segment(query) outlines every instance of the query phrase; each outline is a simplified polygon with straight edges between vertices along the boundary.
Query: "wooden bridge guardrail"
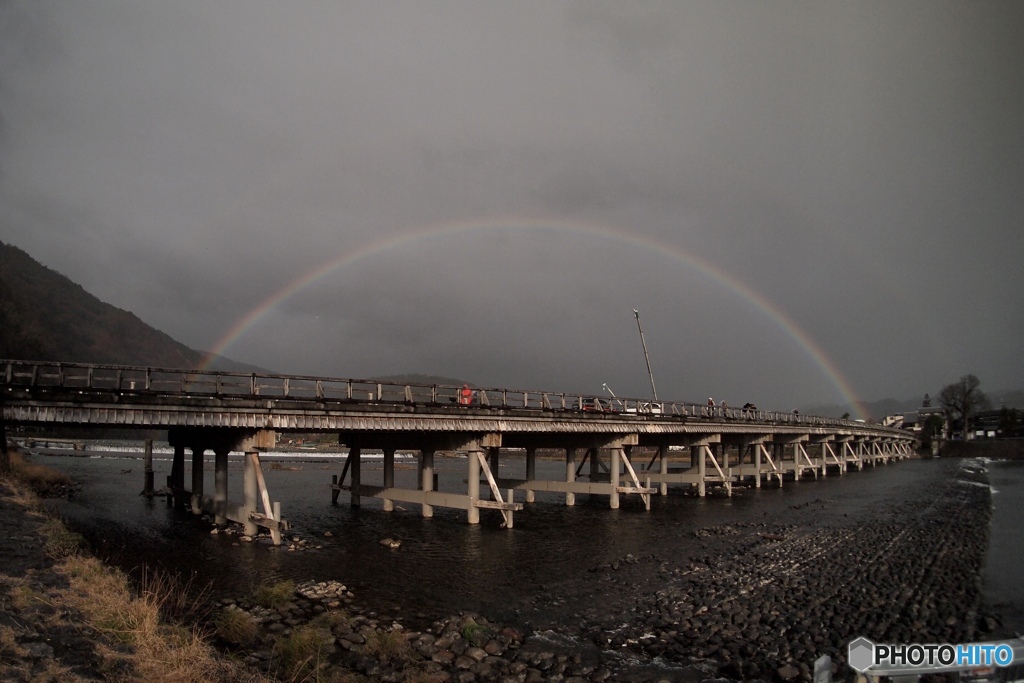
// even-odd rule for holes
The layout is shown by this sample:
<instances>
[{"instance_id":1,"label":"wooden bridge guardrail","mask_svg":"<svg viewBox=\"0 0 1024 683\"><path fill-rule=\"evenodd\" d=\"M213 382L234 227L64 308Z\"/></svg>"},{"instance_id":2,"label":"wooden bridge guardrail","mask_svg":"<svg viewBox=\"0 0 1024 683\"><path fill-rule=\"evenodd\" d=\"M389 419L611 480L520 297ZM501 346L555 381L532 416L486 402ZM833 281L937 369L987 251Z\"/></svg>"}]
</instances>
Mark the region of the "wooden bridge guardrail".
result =
<instances>
[{"instance_id":1,"label":"wooden bridge guardrail","mask_svg":"<svg viewBox=\"0 0 1024 683\"><path fill-rule=\"evenodd\" d=\"M441 384L398 383L380 380L148 367L39 361L1 360L3 386L9 391L17 388L115 392L143 397L147 395L169 397L215 397L228 399L267 398L282 400L440 406L464 406L466 387ZM816 426L859 426L856 422L842 419L754 409L711 407L694 403L530 390L473 387L469 405L481 409L520 409L544 411L574 411L619 414L654 419L686 418Z\"/></svg>"}]
</instances>

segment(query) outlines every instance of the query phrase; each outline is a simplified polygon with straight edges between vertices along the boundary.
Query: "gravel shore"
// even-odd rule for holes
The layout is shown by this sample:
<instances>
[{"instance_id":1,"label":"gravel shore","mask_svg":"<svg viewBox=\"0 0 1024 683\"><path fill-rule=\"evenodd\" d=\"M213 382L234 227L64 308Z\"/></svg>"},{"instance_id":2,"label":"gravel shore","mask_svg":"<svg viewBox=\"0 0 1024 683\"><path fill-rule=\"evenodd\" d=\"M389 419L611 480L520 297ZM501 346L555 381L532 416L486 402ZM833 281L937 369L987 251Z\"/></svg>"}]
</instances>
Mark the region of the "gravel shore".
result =
<instances>
[{"instance_id":1,"label":"gravel shore","mask_svg":"<svg viewBox=\"0 0 1024 683\"><path fill-rule=\"evenodd\" d=\"M226 612L244 613L257 626L254 636L243 644L219 643L258 670L273 674L281 659L280 642L298 631L317 632L317 655L326 671L347 672L348 680L403 681L697 681L712 678L776 681L808 681L815 658L827 653L840 680L850 675L845 663L846 643L860 635L878 642L961 642L1003 637L1000 624L982 605L981 575L988 539L990 496L983 461L963 460L946 464L884 509L869 509L823 525L815 511L827 509L831 501L821 499L793 506L783 521L772 518L708 527L694 533L695 552L686 558L629 555L590 570L589 599L580 600L573 625L550 629L494 623L483 615L465 614L445 616L418 630L404 626L401 614L383 615L362 606L359 597L340 584L311 581L296 587L289 599L272 608L262 607L248 594L222 600L211 608L211 625ZM39 518L5 498L0 507L0 517L9 531L0 548L0 579L4 580L0 619L14 643L4 649L7 680L35 680L11 674L39 669L48 657L75 668L83 680L104 680L102 672L92 671L88 636L50 633L34 631L32 614L21 612L10 594L22 577L46 586L48 562L38 537Z\"/></svg>"}]
</instances>

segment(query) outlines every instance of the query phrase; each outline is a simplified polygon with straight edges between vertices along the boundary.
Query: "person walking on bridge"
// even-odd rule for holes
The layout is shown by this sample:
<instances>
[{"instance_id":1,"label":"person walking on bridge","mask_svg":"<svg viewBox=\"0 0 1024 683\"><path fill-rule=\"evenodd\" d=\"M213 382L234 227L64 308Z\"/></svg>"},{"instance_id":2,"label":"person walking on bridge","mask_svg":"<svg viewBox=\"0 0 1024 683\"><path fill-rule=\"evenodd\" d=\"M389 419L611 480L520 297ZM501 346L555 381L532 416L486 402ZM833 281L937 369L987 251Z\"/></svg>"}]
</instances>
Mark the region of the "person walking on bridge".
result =
<instances>
[{"instance_id":1,"label":"person walking on bridge","mask_svg":"<svg viewBox=\"0 0 1024 683\"><path fill-rule=\"evenodd\" d=\"M459 405L469 406L472 402L474 391L467 385L469 384L464 384L460 391L459 398Z\"/></svg>"}]
</instances>

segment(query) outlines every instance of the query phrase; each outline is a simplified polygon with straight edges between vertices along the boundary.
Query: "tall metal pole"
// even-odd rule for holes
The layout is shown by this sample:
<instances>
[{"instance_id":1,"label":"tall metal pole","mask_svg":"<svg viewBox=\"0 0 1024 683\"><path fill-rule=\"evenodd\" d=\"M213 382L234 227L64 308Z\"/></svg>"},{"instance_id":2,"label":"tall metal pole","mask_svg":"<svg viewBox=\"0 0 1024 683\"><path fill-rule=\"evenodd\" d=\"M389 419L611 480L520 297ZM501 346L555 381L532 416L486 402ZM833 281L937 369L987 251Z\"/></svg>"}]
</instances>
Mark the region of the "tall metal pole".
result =
<instances>
[{"instance_id":1,"label":"tall metal pole","mask_svg":"<svg viewBox=\"0 0 1024 683\"><path fill-rule=\"evenodd\" d=\"M641 325L638 310L634 308L634 314L637 322L644 353L646 363L652 388L653 397L656 402L658 398L652 371Z\"/></svg>"}]
</instances>

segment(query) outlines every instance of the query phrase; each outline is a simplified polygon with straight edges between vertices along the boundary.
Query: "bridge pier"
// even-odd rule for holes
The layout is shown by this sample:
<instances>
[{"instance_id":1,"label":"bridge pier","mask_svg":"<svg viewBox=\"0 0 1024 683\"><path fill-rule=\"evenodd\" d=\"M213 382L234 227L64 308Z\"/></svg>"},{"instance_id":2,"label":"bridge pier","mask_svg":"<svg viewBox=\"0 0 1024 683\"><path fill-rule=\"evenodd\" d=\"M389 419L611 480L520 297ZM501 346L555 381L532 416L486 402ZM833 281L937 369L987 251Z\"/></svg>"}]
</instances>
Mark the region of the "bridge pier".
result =
<instances>
[{"instance_id":1,"label":"bridge pier","mask_svg":"<svg viewBox=\"0 0 1024 683\"><path fill-rule=\"evenodd\" d=\"M350 491L350 505L358 508L364 495L381 499L386 509L393 510L394 500L421 505L423 517L431 517L435 505L466 510L468 523L479 524L479 508L499 509L505 518L505 526L512 526L512 512L523 507L512 500L513 494L509 492L507 501L503 500L492 471L492 465L500 464L495 453L500 447L500 434L487 433L474 435L409 433L403 434L391 433L377 436L370 434L341 435L339 441L350 447L341 476L332 476L332 503L336 504L342 490ZM466 495L444 493L437 490L434 457L437 450L467 452ZM417 485L415 489L395 488L393 473L393 454L397 450L413 450L419 452ZM381 448L385 455L384 480L381 486L363 484L361 474L361 456L363 448ZM481 494L481 473L487 477L492 499L486 500Z\"/></svg>"},{"instance_id":2,"label":"bridge pier","mask_svg":"<svg viewBox=\"0 0 1024 683\"><path fill-rule=\"evenodd\" d=\"M214 450L215 456L215 494L214 498L215 524L219 525L223 525L227 523L228 481L228 456L231 449L221 446Z\"/></svg>"},{"instance_id":3,"label":"bridge pier","mask_svg":"<svg viewBox=\"0 0 1024 683\"><path fill-rule=\"evenodd\" d=\"M691 446L693 456L697 462L697 471L699 479L697 483L699 497L706 497L706 449L710 448L706 442L701 442L696 445Z\"/></svg>"},{"instance_id":4,"label":"bridge pier","mask_svg":"<svg viewBox=\"0 0 1024 683\"><path fill-rule=\"evenodd\" d=\"M185 445L181 443L177 444L172 444L174 452L172 463L172 469L167 481L168 490L172 493L167 500L175 507L180 508L185 506L183 495L185 490L184 479L184 467Z\"/></svg>"},{"instance_id":5,"label":"bridge pier","mask_svg":"<svg viewBox=\"0 0 1024 683\"><path fill-rule=\"evenodd\" d=\"M395 448L391 447L383 449L383 484L385 489L390 489L394 487L394 464ZM394 510L394 502L391 498L383 497L383 510L389 512Z\"/></svg>"},{"instance_id":6,"label":"bridge pier","mask_svg":"<svg viewBox=\"0 0 1024 683\"><path fill-rule=\"evenodd\" d=\"M615 445L610 448L610 480L609 505L610 509L619 509L619 502L620 468L620 462L622 451L621 446Z\"/></svg>"},{"instance_id":7,"label":"bridge pier","mask_svg":"<svg viewBox=\"0 0 1024 683\"><path fill-rule=\"evenodd\" d=\"M668 447L664 444L660 444L657 448L656 456L659 463L659 472L662 476L658 487L660 496L667 496L668 490L668 483L665 477L669 471Z\"/></svg>"},{"instance_id":8,"label":"bridge pier","mask_svg":"<svg viewBox=\"0 0 1024 683\"><path fill-rule=\"evenodd\" d=\"M420 467L420 488L425 494L433 491L435 487L434 480L434 462L435 450L429 448L422 451L419 459ZM423 518L429 518L433 517L433 506L427 502L427 497L424 495L424 501L421 508Z\"/></svg>"},{"instance_id":9,"label":"bridge pier","mask_svg":"<svg viewBox=\"0 0 1024 683\"><path fill-rule=\"evenodd\" d=\"M154 495L153 447L153 439L146 439L144 443L144 488L142 494L151 497ZM1 434L0 438L3 438Z\"/></svg>"},{"instance_id":10,"label":"bridge pier","mask_svg":"<svg viewBox=\"0 0 1024 683\"><path fill-rule=\"evenodd\" d=\"M566 484L572 484L576 478L576 458L577 448L569 445L566 449ZM575 493L568 489L565 494L565 506L575 506ZM591 465L593 471L594 462L592 459Z\"/></svg>"},{"instance_id":11,"label":"bridge pier","mask_svg":"<svg viewBox=\"0 0 1024 683\"><path fill-rule=\"evenodd\" d=\"M265 431L225 428L174 428L168 431L169 444L175 449L171 475L167 478L173 502L176 507L188 507L194 515L206 513L213 515L215 524L222 525L230 521L242 524L247 534L255 533L261 527L267 528L275 545L281 544L282 531L287 530L288 524L281 516L279 503L271 501L263 477L256 445L274 444L274 433ZM228 498L228 473L229 453L237 447L244 450L243 486L243 504L231 503ZM204 452L213 449L215 458L214 480L215 488L213 497L204 495ZM186 448L192 451L192 490L184 489L184 465ZM257 511L257 495L261 495L264 508L263 514Z\"/></svg>"},{"instance_id":12,"label":"bridge pier","mask_svg":"<svg viewBox=\"0 0 1024 683\"><path fill-rule=\"evenodd\" d=\"M245 519L243 523L245 535L253 536L258 532L258 528L251 515L257 511L258 481L256 473L258 458L258 451L248 451L244 454L243 473L243 507Z\"/></svg>"},{"instance_id":13,"label":"bridge pier","mask_svg":"<svg viewBox=\"0 0 1024 683\"><path fill-rule=\"evenodd\" d=\"M500 468L500 447L491 446L486 449L489 466L492 473L495 477L499 476ZM491 500L496 500L492 496Z\"/></svg>"},{"instance_id":14,"label":"bridge pier","mask_svg":"<svg viewBox=\"0 0 1024 683\"><path fill-rule=\"evenodd\" d=\"M346 466L350 466L351 487L350 502L351 507L361 507L361 498L360 494L361 484L361 449L358 445L350 448L346 462Z\"/></svg>"},{"instance_id":15,"label":"bridge pier","mask_svg":"<svg viewBox=\"0 0 1024 683\"><path fill-rule=\"evenodd\" d=\"M198 516L202 511L202 500L204 489L204 473L203 460L206 448L198 445L191 445L192 457L192 483L190 503L192 513Z\"/></svg>"},{"instance_id":16,"label":"bridge pier","mask_svg":"<svg viewBox=\"0 0 1024 683\"><path fill-rule=\"evenodd\" d=\"M762 488L762 478L766 475L769 479L772 475L777 473L774 462L764 449L764 445L770 437L764 434L757 435L743 435L737 442L737 461L736 466L730 468L730 472L735 474L739 480L749 476L753 479L755 488ZM767 456L769 464L765 466L763 456Z\"/></svg>"},{"instance_id":17,"label":"bridge pier","mask_svg":"<svg viewBox=\"0 0 1024 683\"><path fill-rule=\"evenodd\" d=\"M753 456L755 473L754 475L756 488L761 488L762 471L761 469L762 465L761 458L763 447L763 443L756 439L750 446L753 451Z\"/></svg>"},{"instance_id":18,"label":"bridge pier","mask_svg":"<svg viewBox=\"0 0 1024 683\"><path fill-rule=\"evenodd\" d=\"M526 450L526 478L527 482L533 482L536 478L536 447L528 447ZM531 488L526 488L525 502L530 503L535 503L535 491Z\"/></svg>"},{"instance_id":19,"label":"bridge pier","mask_svg":"<svg viewBox=\"0 0 1024 683\"><path fill-rule=\"evenodd\" d=\"M467 476L467 495L469 504L467 512L467 520L469 524L479 524L479 510L476 505L480 498L480 458L483 454L483 450L478 441L472 441L467 450L468 471Z\"/></svg>"}]
</instances>

